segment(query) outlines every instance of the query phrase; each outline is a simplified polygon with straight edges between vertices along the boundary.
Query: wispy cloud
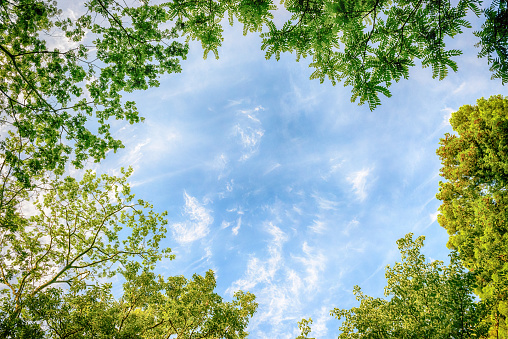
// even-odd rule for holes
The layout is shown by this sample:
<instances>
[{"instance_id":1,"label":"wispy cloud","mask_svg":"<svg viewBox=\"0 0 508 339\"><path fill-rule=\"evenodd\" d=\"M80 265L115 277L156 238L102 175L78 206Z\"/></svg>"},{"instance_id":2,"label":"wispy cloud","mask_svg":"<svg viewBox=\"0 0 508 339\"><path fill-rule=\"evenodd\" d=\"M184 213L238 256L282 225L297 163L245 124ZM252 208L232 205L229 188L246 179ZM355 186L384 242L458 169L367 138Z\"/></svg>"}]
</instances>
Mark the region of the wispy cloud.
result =
<instances>
[{"instance_id":1,"label":"wispy cloud","mask_svg":"<svg viewBox=\"0 0 508 339\"><path fill-rule=\"evenodd\" d=\"M346 179L352 184L352 188L355 193L360 201L364 201L367 196L366 188L367 182L367 178L369 175L371 171L371 169L365 169L365 168L359 171L355 172L354 172Z\"/></svg>"},{"instance_id":2,"label":"wispy cloud","mask_svg":"<svg viewBox=\"0 0 508 339\"><path fill-rule=\"evenodd\" d=\"M466 82L462 82L459 86L459 87L454 90L453 93L454 94L456 94L462 91L466 86Z\"/></svg>"},{"instance_id":3,"label":"wispy cloud","mask_svg":"<svg viewBox=\"0 0 508 339\"><path fill-rule=\"evenodd\" d=\"M197 199L184 192L185 204L184 215L189 219L181 223L176 223L172 225L173 235L178 243L190 243L205 237L209 232L209 227L213 222L213 218L210 213L210 211L203 207L197 200Z\"/></svg>"},{"instance_id":4,"label":"wispy cloud","mask_svg":"<svg viewBox=\"0 0 508 339\"><path fill-rule=\"evenodd\" d=\"M302 246L302 251L305 256L295 256L294 259L298 262L302 264L305 269L307 274L305 278L306 285L306 289L309 289L313 291L316 291L318 287L317 284L319 280L320 271L321 272L325 269L326 263L326 258L322 252L310 246L305 241Z\"/></svg>"},{"instance_id":5,"label":"wispy cloud","mask_svg":"<svg viewBox=\"0 0 508 339\"><path fill-rule=\"evenodd\" d=\"M264 173L265 175L271 172L280 167L281 167L281 164L280 163L276 163L274 164L267 169Z\"/></svg>"},{"instance_id":6,"label":"wispy cloud","mask_svg":"<svg viewBox=\"0 0 508 339\"><path fill-rule=\"evenodd\" d=\"M146 146L150 144L151 140L152 139L148 138L144 140L139 142L133 147L131 147L127 154L125 154L122 160L122 163L126 163L135 168L139 167L139 164L142 159L143 155L143 149L147 147Z\"/></svg>"},{"instance_id":7,"label":"wispy cloud","mask_svg":"<svg viewBox=\"0 0 508 339\"><path fill-rule=\"evenodd\" d=\"M319 220L313 220L313 222L309 227L309 229L316 233L321 234L326 230L326 225L323 221Z\"/></svg>"},{"instance_id":8,"label":"wispy cloud","mask_svg":"<svg viewBox=\"0 0 508 339\"><path fill-rule=\"evenodd\" d=\"M237 100L228 100L228 104L225 107L227 108L239 105L245 102L245 99L241 99Z\"/></svg>"},{"instance_id":9,"label":"wispy cloud","mask_svg":"<svg viewBox=\"0 0 508 339\"><path fill-rule=\"evenodd\" d=\"M355 228L360 224L358 220L355 218L352 220L351 220L343 231L343 234L348 235L349 235L350 231Z\"/></svg>"},{"instance_id":10,"label":"wispy cloud","mask_svg":"<svg viewBox=\"0 0 508 339\"><path fill-rule=\"evenodd\" d=\"M242 218L241 216L237 219L237 223L236 225L232 230L232 231L234 235L238 235L238 233L242 223Z\"/></svg>"},{"instance_id":11,"label":"wispy cloud","mask_svg":"<svg viewBox=\"0 0 508 339\"><path fill-rule=\"evenodd\" d=\"M216 179L220 180L226 176L226 168L229 160L227 156L223 153L220 154L215 157L211 166L213 169L219 172L218 178Z\"/></svg>"},{"instance_id":12,"label":"wispy cloud","mask_svg":"<svg viewBox=\"0 0 508 339\"><path fill-rule=\"evenodd\" d=\"M284 274L284 261L282 255L283 244L288 240L288 235L270 221L265 226L265 231L272 236L267 248L269 256L265 259L261 259L257 257L252 257L249 261L243 278L236 280L226 292L231 294L237 290L250 290L256 289L255 292L259 302L263 305L263 311L257 313L256 317L251 324L269 321L272 324L279 323L283 320L285 311L293 301L291 297L291 288L296 288L302 284L295 275L288 274L290 279L287 285L281 284L276 275L280 278L280 274ZM255 288L259 285L260 289Z\"/></svg>"},{"instance_id":13,"label":"wispy cloud","mask_svg":"<svg viewBox=\"0 0 508 339\"><path fill-rule=\"evenodd\" d=\"M257 118L256 113L264 109L260 106L257 107L249 110L240 110L239 122L234 127L234 135L238 137L238 141L243 149L240 161L244 161L248 159L257 152L261 139L264 135L264 131L262 127L261 121Z\"/></svg>"},{"instance_id":14,"label":"wispy cloud","mask_svg":"<svg viewBox=\"0 0 508 339\"><path fill-rule=\"evenodd\" d=\"M429 217L431 221L431 223L433 223L437 221L437 216L439 215L439 211L434 212L436 213L431 213L429 216Z\"/></svg>"},{"instance_id":15,"label":"wispy cloud","mask_svg":"<svg viewBox=\"0 0 508 339\"><path fill-rule=\"evenodd\" d=\"M317 338L324 338L328 334L327 323L327 322L331 320L335 320L330 316L330 309L333 307L322 306L319 312L319 314L317 318L314 322L312 326L312 335L316 337Z\"/></svg>"},{"instance_id":16,"label":"wispy cloud","mask_svg":"<svg viewBox=\"0 0 508 339\"><path fill-rule=\"evenodd\" d=\"M449 119L450 121L451 115L454 111L457 111L449 107L445 107L445 108L441 110L441 111L445 113L443 116L443 119L442 126L449 126L450 124Z\"/></svg>"},{"instance_id":17,"label":"wispy cloud","mask_svg":"<svg viewBox=\"0 0 508 339\"><path fill-rule=\"evenodd\" d=\"M315 200L320 210L336 210L339 204L339 202L327 199L323 197L316 194L313 194L312 196Z\"/></svg>"}]
</instances>

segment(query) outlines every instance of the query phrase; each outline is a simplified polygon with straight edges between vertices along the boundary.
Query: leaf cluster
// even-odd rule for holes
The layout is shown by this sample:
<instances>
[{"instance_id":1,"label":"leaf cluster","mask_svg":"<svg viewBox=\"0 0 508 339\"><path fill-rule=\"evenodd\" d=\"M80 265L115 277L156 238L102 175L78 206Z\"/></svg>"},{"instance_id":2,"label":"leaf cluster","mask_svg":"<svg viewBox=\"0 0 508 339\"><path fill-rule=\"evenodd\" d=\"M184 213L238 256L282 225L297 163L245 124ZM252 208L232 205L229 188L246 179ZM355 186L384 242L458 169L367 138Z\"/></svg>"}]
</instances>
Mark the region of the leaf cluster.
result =
<instances>
[{"instance_id":1,"label":"leaf cluster","mask_svg":"<svg viewBox=\"0 0 508 339\"><path fill-rule=\"evenodd\" d=\"M508 83L508 1L504 0L494 0L488 8L484 12L486 22L482 25L482 29L474 34L482 40L475 46L482 48L478 56L482 57L487 56L489 64L491 64L492 79L500 78L503 84Z\"/></svg>"},{"instance_id":2,"label":"leaf cluster","mask_svg":"<svg viewBox=\"0 0 508 339\"><path fill-rule=\"evenodd\" d=\"M91 172L87 172L80 182L70 177L60 180L54 180L44 183L44 189L33 193L31 206L24 206L35 211L26 218L26 226L14 230L7 228L0 229L0 280L3 298L11 301L14 307L14 317L17 317L25 306L26 301L54 284L66 284L70 288L81 288L98 279L115 275L118 265L125 266L135 259L146 268L153 268L156 262L162 258L170 256L169 250L159 250L159 244L166 234L164 213L158 214L153 211L151 205L140 200L135 201L126 182L130 169L120 178L104 175L99 178Z\"/></svg>"},{"instance_id":3,"label":"leaf cluster","mask_svg":"<svg viewBox=\"0 0 508 339\"><path fill-rule=\"evenodd\" d=\"M386 299L380 298L373 298L364 294L357 285L353 291L361 305L350 309L335 309L330 312L338 319L342 319L340 338L478 338L484 337L487 328L481 321L487 307L483 302L476 302L473 293L475 278L471 272L466 272L459 260L457 253L452 252L450 256L450 264L446 266L440 261L428 262L421 253L424 237L420 236L414 241L411 233L397 241L402 261L396 263L393 267L387 266L385 275L387 279L385 290Z\"/></svg>"},{"instance_id":4,"label":"leaf cluster","mask_svg":"<svg viewBox=\"0 0 508 339\"><path fill-rule=\"evenodd\" d=\"M111 284L94 285L83 293L74 291L68 294L59 288L52 288L32 299L27 311L31 321L40 323L48 328L45 338L166 338L174 336L181 338L225 338L229 339L244 338L247 334L245 330L248 320L256 310L257 305L252 294L238 293L232 302L224 302L222 298L214 292L215 282L213 272L209 271L203 276L195 274L190 280L180 276L166 279L134 264L121 272L125 280L122 297L117 300L113 297Z\"/></svg>"},{"instance_id":5,"label":"leaf cluster","mask_svg":"<svg viewBox=\"0 0 508 339\"><path fill-rule=\"evenodd\" d=\"M274 5L272 0L215 0L211 1L197 0L176 0L164 4L169 16L175 22L175 26L182 30L182 34L187 36L187 41L192 40L200 40L204 53L205 60L209 52L213 52L217 60L219 56L218 51L222 44L223 38L222 34L223 30L221 22L227 16L231 26L236 18L243 26L243 32L245 36L249 32L261 32L263 26L274 16L269 12L278 8Z\"/></svg>"},{"instance_id":6,"label":"leaf cluster","mask_svg":"<svg viewBox=\"0 0 508 339\"><path fill-rule=\"evenodd\" d=\"M312 56L310 67L316 68L310 79L319 79L322 83L327 76L333 84L344 80L344 86L352 86L352 102L359 100L359 104L368 103L371 110L380 104L379 93L389 97L391 93L388 89L392 83L409 76L409 67L415 66L415 59L421 60L422 67L431 67L433 78L444 79L450 70L457 71L457 64L452 58L461 54L460 50L446 49L445 39L461 33L463 28L471 26L465 18L469 10L479 15L479 0L459 0L455 6L448 0L437 1L377 0L364 0L360 1L338 0L323 1L309 0L285 0L284 4L286 9L294 15L280 28L269 22L269 31L262 34L263 40L262 49L266 50L266 58L274 56L278 60L282 52L295 52L297 60L301 57Z\"/></svg>"},{"instance_id":7,"label":"leaf cluster","mask_svg":"<svg viewBox=\"0 0 508 339\"><path fill-rule=\"evenodd\" d=\"M5 139L17 138L24 149L29 143L33 149L28 160L24 154L6 159L20 181L28 185L30 177L48 170L62 174L66 162L72 153L72 164L80 168L89 156L96 161L103 159L107 151L123 147L120 141L113 138L110 131L109 118L120 119L133 123L141 121L134 102L121 102L121 92L146 89L158 85L157 76L180 71L179 60L186 57L187 46L177 41L178 28L160 28L170 17L161 6L144 4L136 7L123 7L114 2L102 0L89 1L86 5L88 12L77 19L62 18L55 2L32 0L13 0L0 3L0 88L0 121L13 135L1 138L0 145L5 152L16 153ZM93 116L98 124L97 132L91 131L88 123ZM66 49L47 47L55 41Z\"/></svg>"},{"instance_id":8,"label":"leaf cluster","mask_svg":"<svg viewBox=\"0 0 508 339\"><path fill-rule=\"evenodd\" d=\"M508 259L508 234L507 230L508 210L508 196L506 188L508 184L508 99L500 95L477 100L477 106L465 105L451 115L450 123L457 134L447 134L440 142L440 146L437 152L442 162L441 175L446 181L439 184L439 192L436 197L443 202L439 208L438 223L447 230L450 237L447 245L459 251L466 267L476 273L478 281L477 292L482 299L489 300L495 305L491 314L492 331L502 337L508 335L507 285Z\"/></svg>"},{"instance_id":9,"label":"leaf cluster","mask_svg":"<svg viewBox=\"0 0 508 339\"><path fill-rule=\"evenodd\" d=\"M174 259L169 248L160 248L161 241L167 235L165 213L155 213L149 203L135 199L126 180L132 170L128 169L119 177L104 175L99 176L88 170L80 181L71 177L41 180L38 190L32 190L31 204L23 206L32 212L22 216L26 221L25 227L0 229L0 336L7 338L81 338L85 337L130 338L186 337L209 338L243 338L247 336L246 327L257 307L252 293L236 292L234 301L226 302L214 291L216 284L213 272L209 271L205 276L194 275L191 281L181 276L165 278L153 273L156 263L165 258ZM103 282L120 275L125 281L121 298L117 300L112 295L110 283Z\"/></svg>"}]
</instances>

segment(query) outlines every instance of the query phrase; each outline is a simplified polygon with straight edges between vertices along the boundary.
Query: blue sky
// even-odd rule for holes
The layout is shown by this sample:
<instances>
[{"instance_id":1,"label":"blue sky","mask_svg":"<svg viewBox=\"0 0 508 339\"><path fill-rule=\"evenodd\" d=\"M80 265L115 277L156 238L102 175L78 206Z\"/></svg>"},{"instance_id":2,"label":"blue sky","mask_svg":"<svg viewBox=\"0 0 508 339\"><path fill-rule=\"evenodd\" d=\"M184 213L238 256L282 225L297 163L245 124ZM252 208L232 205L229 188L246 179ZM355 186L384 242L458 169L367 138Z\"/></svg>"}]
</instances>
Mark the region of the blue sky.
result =
<instances>
[{"instance_id":1,"label":"blue sky","mask_svg":"<svg viewBox=\"0 0 508 339\"><path fill-rule=\"evenodd\" d=\"M296 63L293 55L283 55L280 61L265 60L259 37L253 34L243 37L241 25L226 26L219 61L211 53L205 61L200 46L192 42L189 58L181 64L184 72L163 77L160 88L124 95L124 100L135 100L146 122L136 125L113 124L115 135L127 146L94 168L100 172L116 173L121 166L133 166L132 185L137 196L153 203L157 211L169 211L169 234L163 245L173 249L177 259L159 264L158 272L167 275L190 275L214 269L217 279L217 291L227 299L239 288L256 294L259 307L249 326L251 338L295 338L298 320L311 316L314 320L313 335L319 338L337 338L339 322L328 315L333 307L348 308L357 305L352 293L353 285L360 285L366 294L377 297L383 295L385 266L400 259L395 241L409 232L427 236L424 251L428 258L446 260L446 232L436 222L438 202L435 198L438 188L440 163L435 153L440 137L452 130L447 121L451 112L466 104L474 104L477 98L508 93L499 81L491 81L486 60L477 58L472 29L448 42L449 46L464 50L464 56L456 58L460 69L442 81L432 79L430 69L413 68L409 79L391 86L392 98L382 98L382 105L373 112L350 101L350 89L309 79L308 59ZM480 22L472 17L476 30Z\"/></svg>"}]
</instances>

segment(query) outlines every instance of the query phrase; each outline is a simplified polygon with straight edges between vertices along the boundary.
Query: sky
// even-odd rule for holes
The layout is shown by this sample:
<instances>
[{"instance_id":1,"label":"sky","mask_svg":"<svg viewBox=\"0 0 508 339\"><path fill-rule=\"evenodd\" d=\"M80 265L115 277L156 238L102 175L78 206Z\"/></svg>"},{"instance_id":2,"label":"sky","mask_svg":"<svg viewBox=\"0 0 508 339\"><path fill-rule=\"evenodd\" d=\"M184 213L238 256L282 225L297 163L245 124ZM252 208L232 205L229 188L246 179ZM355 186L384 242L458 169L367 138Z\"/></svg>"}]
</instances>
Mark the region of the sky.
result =
<instances>
[{"instance_id":1,"label":"sky","mask_svg":"<svg viewBox=\"0 0 508 339\"><path fill-rule=\"evenodd\" d=\"M257 34L243 36L241 25L226 26L218 61L210 54L206 61L199 43L191 43L189 58L182 63L182 73L163 76L159 88L123 95L124 100L135 100L145 121L134 126L118 122L112 124L116 136L127 146L94 167L98 172L117 173L120 167L131 166L135 169L130 181L137 197L150 201L158 212L168 210L168 235L162 246L172 248L176 260L161 262L156 271L166 276L201 274L213 268L217 279L217 292L229 301L238 289L255 293L259 307L248 328L251 338L294 338L298 335L297 322L304 317L314 319L312 335L317 338L337 338L340 322L328 315L332 308L350 308L358 305L352 292L354 285L359 285L368 296L381 297L386 284L384 268L401 259L395 241L410 232L427 236L423 252L429 260L447 260L447 232L436 223L439 201L434 197L438 190L440 161L435 153L440 138L452 131L448 121L451 113L466 104L475 104L477 98L508 93L499 80L491 80L486 59L477 59L473 32L482 21L470 16L474 27L446 43L449 47L462 49L465 53L456 59L460 70L441 81L432 78L430 69L412 68L409 79L392 85L392 98L382 97L382 104L374 111L350 102L351 88L310 79L309 60L295 61L295 55L282 55L280 61L266 60Z\"/></svg>"}]
</instances>

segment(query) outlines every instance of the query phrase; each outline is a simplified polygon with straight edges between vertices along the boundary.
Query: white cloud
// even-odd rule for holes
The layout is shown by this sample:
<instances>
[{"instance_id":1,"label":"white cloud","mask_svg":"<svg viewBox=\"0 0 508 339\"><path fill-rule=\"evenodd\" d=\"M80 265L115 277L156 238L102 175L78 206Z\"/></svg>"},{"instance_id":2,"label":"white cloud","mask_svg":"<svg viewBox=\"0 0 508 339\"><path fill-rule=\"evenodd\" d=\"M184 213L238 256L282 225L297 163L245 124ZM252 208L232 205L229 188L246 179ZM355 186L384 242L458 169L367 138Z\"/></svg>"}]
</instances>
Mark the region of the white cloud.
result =
<instances>
[{"instance_id":1,"label":"white cloud","mask_svg":"<svg viewBox=\"0 0 508 339\"><path fill-rule=\"evenodd\" d=\"M339 203L336 201L329 200L315 194L311 196L316 200L316 202L320 210L336 210Z\"/></svg>"},{"instance_id":2,"label":"white cloud","mask_svg":"<svg viewBox=\"0 0 508 339\"><path fill-rule=\"evenodd\" d=\"M225 173L224 173L228 163L228 156L223 153L215 157L211 166L213 169L219 172L219 174L217 179L219 180L226 176Z\"/></svg>"},{"instance_id":3,"label":"white cloud","mask_svg":"<svg viewBox=\"0 0 508 339\"><path fill-rule=\"evenodd\" d=\"M309 229L316 233L321 234L326 230L326 226L324 222L319 220L314 220L312 225L309 226Z\"/></svg>"},{"instance_id":4,"label":"white cloud","mask_svg":"<svg viewBox=\"0 0 508 339\"><path fill-rule=\"evenodd\" d=\"M436 213L431 213L429 216L429 217L431 221L431 223L433 223L437 221L437 216L439 215L439 211L434 212Z\"/></svg>"},{"instance_id":5,"label":"white cloud","mask_svg":"<svg viewBox=\"0 0 508 339\"><path fill-rule=\"evenodd\" d=\"M292 270L288 270L287 275L287 281L290 287L291 294L297 296L302 292L304 287L302 279L300 277L296 271Z\"/></svg>"},{"instance_id":6,"label":"white cloud","mask_svg":"<svg viewBox=\"0 0 508 339\"><path fill-rule=\"evenodd\" d=\"M313 322L312 329L312 335L317 338L323 338L327 336L328 329L327 328L327 322L334 319L329 315L331 307L322 306L320 310L319 315L315 321Z\"/></svg>"},{"instance_id":7,"label":"white cloud","mask_svg":"<svg viewBox=\"0 0 508 339\"><path fill-rule=\"evenodd\" d=\"M359 200L362 201L367 197L366 187L367 183L367 177L369 176L371 169L362 169L362 170L355 172L354 172L346 179L353 185L352 189L356 194Z\"/></svg>"},{"instance_id":8,"label":"white cloud","mask_svg":"<svg viewBox=\"0 0 508 339\"><path fill-rule=\"evenodd\" d=\"M240 161L244 161L248 159L257 152L261 139L265 134L260 121L255 114L257 112L264 109L260 106L256 107L256 108L248 110L240 110L239 122L234 127L234 135L239 138L239 143L243 149Z\"/></svg>"},{"instance_id":9,"label":"white cloud","mask_svg":"<svg viewBox=\"0 0 508 339\"><path fill-rule=\"evenodd\" d=\"M249 260L245 274L245 278L235 281L232 286L228 290L230 293L239 289L246 290L254 288L257 284L262 283L270 284L272 281L277 271L282 267L283 261L281 253L283 244L288 238L286 234L281 229L270 222L266 226L266 231L272 235L272 240L268 247L269 257L264 261L254 257Z\"/></svg>"},{"instance_id":10,"label":"white cloud","mask_svg":"<svg viewBox=\"0 0 508 339\"><path fill-rule=\"evenodd\" d=\"M261 129L258 129L247 126L248 127L241 127L238 123L235 127L235 132L240 138L240 143L245 150L240 160L246 160L252 156L257 150L261 139L265 132Z\"/></svg>"},{"instance_id":11,"label":"white cloud","mask_svg":"<svg viewBox=\"0 0 508 339\"><path fill-rule=\"evenodd\" d=\"M240 216L237 221L237 225L232 229L232 231L234 235L238 235L238 233L242 223L242 219L241 216Z\"/></svg>"},{"instance_id":12,"label":"white cloud","mask_svg":"<svg viewBox=\"0 0 508 339\"><path fill-rule=\"evenodd\" d=\"M221 224L221 229L224 229L229 227L230 225L231 227L231 223L230 222L226 222L224 219Z\"/></svg>"},{"instance_id":13,"label":"white cloud","mask_svg":"<svg viewBox=\"0 0 508 339\"><path fill-rule=\"evenodd\" d=\"M201 205L199 203L196 198L191 196L184 192L185 203L184 214L188 219L187 221L180 223L176 223L172 225L173 235L178 243L189 243L200 239L206 236L209 232L209 227L213 222L213 218L208 210Z\"/></svg>"},{"instance_id":14,"label":"white cloud","mask_svg":"<svg viewBox=\"0 0 508 339\"><path fill-rule=\"evenodd\" d=\"M348 235L351 230L355 228L360 224L359 221L354 218L353 220L349 222L345 229L344 228L343 234Z\"/></svg>"},{"instance_id":15,"label":"white cloud","mask_svg":"<svg viewBox=\"0 0 508 339\"><path fill-rule=\"evenodd\" d=\"M466 86L466 82L462 82L459 86L459 87L454 90L453 93L454 94L456 94L462 91Z\"/></svg>"},{"instance_id":16,"label":"white cloud","mask_svg":"<svg viewBox=\"0 0 508 339\"><path fill-rule=\"evenodd\" d=\"M296 212L298 215L302 215L303 214L302 209L298 207L295 205L294 204L292 210Z\"/></svg>"},{"instance_id":17,"label":"white cloud","mask_svg":"<svg viewBox=\"0 0 508 339\"><path fill-rule=\"evenodd\" d=\"M281 164L277 163L274 164L267 169L264 173L265 175L271 172L280 167L281 167Z\"/></svg>"},{"instance_id":18,"label":"white cloud","mask_svg":"<svg viewBox=\"0 0 508 339\"><path fill-rule=\"evenodd\" d=\"M338 156L330 158L329 162L330 164L330 174L337 172L343 165L345 162L345 161L341 156Z\"/></svg>"},{"instance_id":19,"label":"white cloud","mask_svg":"<svg viewBox=\"0 0 508 339\"><path fill-rule=\"evenodd\" d=\"M229 103L225 106L227 108L239 105L243 103L244 103L245 99L240 99L238 100L228 100Z\"/></svg>"},{"instance_id":20,"label":"white cloud","mask_svg":"<svg viewBox=\"0 0 508 339\"><path fill-rule=\"evenodd\" d=\"M257 123L261 123L261 121L255 116L254 116L253 112L257 112L265 109L261 106L259 106L251 110L240 110L240 113L244 114L247 118Z\"/></svg>"},{"instance_id":21,"label":"white cloud","mask_svg":"<svg viewBox=\"0 0 508 339\"><path fill-rule=\"evenodd\" d=\"M316 249L309 246L307 242L303 242L302 250L305 255L306 256L300 257L295 256L294 259L302 264L305 268L307 275L305 278L306 285L305 288L314 291L318 289L319 273L325 269L326 263L326 258L321 251L316 250Z\"/></svg>"},{"instance_id":22,"label":"white cloud","mask_svg":"<svg viewBox=\"0 0 508 339\"><path fill-rule=\"evenodd\" d=\"M138 142L134 147L130 147L130 149L127 154L123 157L121 162L127 164L136 168L138 164L141 160L143 156L143 150L146 146L150 144L151 140L152 139L148 138L143 141Z\"/></svg>"},{"instance_id":23,"label":"white cloud","mask_svg":"<svg viewBox=\"0 0 508 339\"><path fill-rule=\"evenodd\" d=\"M273 223L265 223L265 231L272 236L267 246L268 255L264 258L254 256L248 261L247 268L242 278L234 282L226 293L231 293L239 289L251 291L256 295L260 308L249 324L251 335L257 338L293 338L286 324L294 325L301 318L302 298L306 298L306 291L316 291L322 274L325 268L326 259L321 251L310 246L305 242L302 246L302 254L294 257L289 263L285 261L283 255L283 247L289 239L288 235ZM318 325L321 334L324 325ZM295 268L289 267L291 263Z\"/></svg>"},{"instance_id":24,"label":"white cloud","mask_svg":"<svg viewBox=\"0 0 508 339\"><path fill-rule=\"evenodd\" d=\"M444 116L443 114L443 119L442 126L449 126L450 124L449 119L450 121L451 115L454 111L457 111L449 107L446 107L440 111L445 112Z\"/></svg>"}]
</instances>

